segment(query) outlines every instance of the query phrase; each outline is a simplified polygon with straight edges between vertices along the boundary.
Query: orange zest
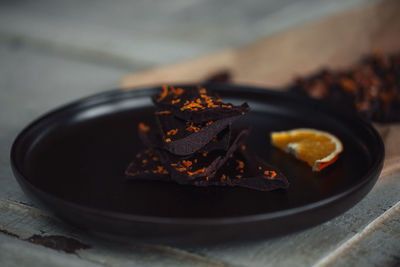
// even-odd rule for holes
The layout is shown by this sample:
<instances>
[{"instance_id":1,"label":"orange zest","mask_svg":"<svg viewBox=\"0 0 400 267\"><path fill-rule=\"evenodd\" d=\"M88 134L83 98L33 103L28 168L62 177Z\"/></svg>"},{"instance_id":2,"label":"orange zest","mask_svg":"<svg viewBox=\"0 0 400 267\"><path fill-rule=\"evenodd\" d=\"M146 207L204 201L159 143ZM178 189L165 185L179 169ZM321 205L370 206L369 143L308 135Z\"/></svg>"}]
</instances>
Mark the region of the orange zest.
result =
<instances>
[{"instance_id":1,"label":"orange zest","mask_svg":"<svg viewBox=\"0 0 400 267\"><path fill-rule=\"evenodd\" d=\"M186 167L190 167L192 164L192 162L188 160L182 160L182 164Z\"/></svg>"},{"instance_id":2,"label":"orange zest","mask_svg":"<svg viewBox=\"0 0 400 267\"><path fill-rule=\"evenodd\" d=\"M245 165L243 161L237 160L238 165L237 168L238 169L243 169Z\"/></svg>"},{"instance_id":3,"label":"orange zest","mask_svg":"<svg viewBox=\"0 0 400 267\"><path fill-rule=\"evenodd\" d=\"M159 102L160 102L166 98L168 96L172 94L174 98L175 98L182 94L185 91L181 88L176 88L172 86L163 85L162 87L162 91L159 95L156 101ZM172 101L176 103L180 102L180 99L176 100L174 100ZM173 102L172 104L174 104Z\"/></svg>"},{"instance_id":4,"label":"orange zest","mask_svg":"<svg viewBox=\"0 0 400 267\"><path fill-rule=\"evenodd\" d=\"M265 172L264 170L264 175L269 176L273 179L277 174L275 171L270 171L266 170Z\"/></svg>"},{"instance_id":5,"label":"orange zest","mask_svg":"<svg viewBox=\"0 0 400 267\"><path fill-rule=\"evenodd\" d=\"M181 172L186 171L186 168L184 167L179 167L174 169L178 170L177 171Z\"/></svg>"},{"instance_id":6,"label":"orange zest","mask_svg":"<svg viewBox=\"0 0 400 267\"><path fill-rule=\"evenodd\" d=\"M185 129L188 131L192 131L196 133L197 132L201 129L200 128L192 125L191 125L187 128Z\"/></svg>"},{"instance_id":7,"label":"orange zest","mask_svg":"<svg viewBox=\"0 0 400 267\"><path fill-rule=\"evenodd\" d=\"M163 111L159 111L154 114L158 115L166 115L171 114L171 111L167 110Z\"/></svg>"},{"instance_id":8,"label":"orange zest","mask_svg":"<svg viewBox=\"0 0 400 267\"><path fill-rule=\"evenodd\" d=\"M162 92L160 94L158 100L157 98L157 102L161 102L163 99L167 97L168 93L168 87L167 85L163 85L162 88Z\"/></svg>"},{"instance_id":9,"label":"orange zest","mask_svg":"<svg viewBox=\"0 0 400 267\"><path fill-rule=\"evenodd\" d=\"M192 175L200 173L203 173L207 170L204 168L200 168L202 169L199 169L195 171L191 172L192 171L187 171L187 174L191 176Z\"/></svg>"},{"instance_id":10,"label":"orange zest","mask_svg":"<svg viewBox=\"0 0 400 267\"><path fill-rule=\"evenodd\" d=\"M207 94L207 92L205 88L198 87L199 93L202 94Z\"/></svg>"},{"instance_id":11,"label":"orange zest","mask_svg":"<svg viewBox=\"0 0 400 267\"><path fill-rule=\"evenodd\" d=\"M181 94L185 91L181 88L176 88L172 86L170 86L171 88L172 93L176 96L182 95Z\"/></svg>"},{"instance_id":12,"label":"orange zest","mask_svg":"<svg viewBox=\"0 0 400 267\"><path fill-rule=\"evenodd\" d=\"M150 127L146 125L142 122L140 122L138 126L140 131L147 132L150 130Z\"/></svg>"},{"instance_id":13,"label":"orange zest","mask_svg":"<svg viewBox=\"0 0 400 267\"><path fill-rule=\"evenodd\" d=\"M175 135L178 131L178 129L171 129L171 130L167 132L168 137L169 136L172 135Z\"/></svg>"},{"instance_id":14,"label":"orange zest","mask_svg":"<svg viewBox=\"0 0 400 267\"><path fill-rule=\"evenodd\" d=\"M168 174L168 171L166 169L165 170L163 166L157 166L157 169L151 171L156 174L158 173L159 174Z\"/></svg>"},{"instance_id":15,"label":"orange zest","mask_svg":"<svg viewBox=\"0 0 400 267\"><path fill-rule=\"evenodd\" d=\"M179 109L182 111L186 110L187 109L191 110L189 111L200 109L204 109L204 108L201 104L197 103L194 101L188 102L188 101Z\"/></svg>"}]
</instances>

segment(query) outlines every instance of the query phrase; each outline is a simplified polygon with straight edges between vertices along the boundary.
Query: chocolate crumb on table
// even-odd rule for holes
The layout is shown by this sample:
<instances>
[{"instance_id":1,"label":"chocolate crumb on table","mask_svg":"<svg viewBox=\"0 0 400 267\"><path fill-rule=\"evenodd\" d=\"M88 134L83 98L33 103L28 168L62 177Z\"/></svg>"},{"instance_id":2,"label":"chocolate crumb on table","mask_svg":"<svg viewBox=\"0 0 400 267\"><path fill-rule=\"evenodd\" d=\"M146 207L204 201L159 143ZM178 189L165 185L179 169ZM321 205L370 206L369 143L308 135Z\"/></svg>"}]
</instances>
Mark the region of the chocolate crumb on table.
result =
<instances>
[{"instance_id":1,"label":"chocolate crumb on table","mask_svg":"<svg viewBox=\"0 0 400 267\"><path fill-rule=\"evenodd\" d=\"M222 70L211 74L210 76L205 79L205 82L231 82L232 78L232 74L231 71L227 70Z\"/></svg>"}]
</instances>

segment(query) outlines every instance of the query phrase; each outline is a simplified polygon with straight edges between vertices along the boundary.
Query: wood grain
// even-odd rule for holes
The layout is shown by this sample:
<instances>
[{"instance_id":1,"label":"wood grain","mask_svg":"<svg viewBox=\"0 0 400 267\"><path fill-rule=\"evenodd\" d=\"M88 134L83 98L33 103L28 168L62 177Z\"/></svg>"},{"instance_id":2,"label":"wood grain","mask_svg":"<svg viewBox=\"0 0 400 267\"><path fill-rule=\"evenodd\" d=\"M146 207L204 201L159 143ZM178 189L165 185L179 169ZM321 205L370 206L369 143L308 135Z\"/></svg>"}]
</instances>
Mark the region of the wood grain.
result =
<instances>
[{"instance_id":1,"label":"wood grain","mask_svg":"<svg viewBox=\"0 0 400 267\"><path fill-rule=\"evenodd\" d=\"M340 13L327 18L268 37L252 45L238 49L227 50L184 62L136 73L129 74L121 80L121 88L126 89L143 86L165 84L199 83L211 75L221 70L229 70L232 74L234 83L274 88L280 90L297 76L306 75L321 68L339 69L349 67L361 58L365 54L373 52L391 53L400 50L400 1L390 0L371 4L362 8ZM377 130L382 133L387 151L383 173L385 175L400 170L400 128L395 125L376 125Z\"/></svg>"},{"instance_id":2,"label":"wood grain","mask_svg":"<svg viewBox=\"0 0 400 267\"><path fill-rule=\"evenodd\" d=\"M388 53L400 50L400 1L391 0L371 4L364 7L348 11L338 14L270 36L246 47L218 52L191 60L131 74L124 77L121 82L121 87L125 89L147 85L193 83L197 83L218 70L227 69L232 72L234 83L260 86L281 88L298 75L305 75L322 67L337 68L348 67L360 58L364 54L377 51Z\"/></svg>"}]
</instances>

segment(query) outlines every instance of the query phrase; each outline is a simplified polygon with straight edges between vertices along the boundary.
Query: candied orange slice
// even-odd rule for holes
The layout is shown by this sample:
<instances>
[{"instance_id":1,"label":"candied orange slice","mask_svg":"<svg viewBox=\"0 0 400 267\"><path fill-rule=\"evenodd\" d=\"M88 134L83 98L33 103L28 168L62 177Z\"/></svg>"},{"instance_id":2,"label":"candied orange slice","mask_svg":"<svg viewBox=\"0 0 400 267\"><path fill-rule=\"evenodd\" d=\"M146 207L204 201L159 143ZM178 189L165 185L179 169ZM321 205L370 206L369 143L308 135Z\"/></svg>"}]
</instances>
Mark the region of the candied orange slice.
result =
<instances>
[{"instance_id":1,"label":"candied orange slice","mask_svg":"<svg viewBox=\"0 0 400 267\"><path fill-rule=\"evenodd\" d=\"M294 155L296 158L306 162L311 166L313 171L319 171L335 162L337 160L338 156L343 150L343 146L340 140L332 134L327 132L314 129L300 128L286 131L274 132L270 134L272 144L282 150Z\"/></svg>"}]
</instances>

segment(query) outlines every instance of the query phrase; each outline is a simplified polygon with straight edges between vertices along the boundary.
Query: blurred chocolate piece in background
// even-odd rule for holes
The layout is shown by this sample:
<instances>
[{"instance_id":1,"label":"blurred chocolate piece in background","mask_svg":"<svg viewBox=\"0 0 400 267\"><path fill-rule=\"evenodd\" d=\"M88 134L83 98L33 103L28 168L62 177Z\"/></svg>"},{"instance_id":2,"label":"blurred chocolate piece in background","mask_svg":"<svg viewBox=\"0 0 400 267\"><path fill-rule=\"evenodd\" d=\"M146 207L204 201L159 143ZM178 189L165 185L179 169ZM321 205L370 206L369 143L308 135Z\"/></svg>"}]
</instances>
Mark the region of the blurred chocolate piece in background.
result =
<instances>
[{"instance_id":1,"label":"blurred chocolate piece in background","mask_svg":"<svg viewBox=\"0 0 400 267\"><path fill-rule=\"evenodd\" d=\"M379 54L369 55L365 57L358 63L350 69L338 71L324 70L306 77L297 78L296 82L288 87L290 91L325 101L331 102L339 108L355 112L368 119L377 122L393 122L400 121L400 53L392 55L383 55Z\"/></svg>"},{"instance_id":2,"label":"blurred chocolate piece in background","mask_svg":"<svg viewBox=\"0 0 400 267\"><path fill-rule=\"evenodd\" d=\"M212 74L204 80L206 81L204 82L231 82L232 80L232 74L230 70L226 69L225 69Z\"/></svg>"},{"instance_id":3,"label":"blurred chocolate piece in background","mask_svg":"<svg viewBox=\"0 0 400 267\"><path fill-rule=\"evenodd\" d=\"M400 53L391 55L373 54L365 56L357 64L350 68L345 70L336 70L322 69L316 73L312 74L307 77L299 77L293 83L289 85L287 89L300 95L305 95L319 100L331 102L338 108L347 110L351 112L357 112L365 118L373 121L386 123L400 121ZM205 79L205 82L232 82L233 76L229 70L225 69L211 75Z\"/></svg>"}]
</instances>

